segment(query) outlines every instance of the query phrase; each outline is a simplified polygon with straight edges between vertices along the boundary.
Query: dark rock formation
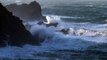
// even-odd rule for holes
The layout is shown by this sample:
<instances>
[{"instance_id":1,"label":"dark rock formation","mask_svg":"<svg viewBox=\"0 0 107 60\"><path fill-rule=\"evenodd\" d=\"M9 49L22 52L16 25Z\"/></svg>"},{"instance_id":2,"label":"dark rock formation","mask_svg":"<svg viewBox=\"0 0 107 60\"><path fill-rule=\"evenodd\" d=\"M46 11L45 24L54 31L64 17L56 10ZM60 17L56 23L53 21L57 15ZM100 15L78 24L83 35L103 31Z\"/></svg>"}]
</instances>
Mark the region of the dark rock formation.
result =
<instances>
[{"instance_id":1,"label":"dark rock formation","mask_svg":"<svg viewBox=\"0 0 107 60\"><path fill-rule=\"evenodd\" d=\"M0 4L0 46L6 46L4 45L8 43L9 45L20 46L24 46L22 45L29 43L27 44L38 45L39 44L38 40L40 39L34 39L30 32L26 30L23 24L22 25L22 20L21 20L17 17L12 15L12 13L8 11L5 7L2 6L2 4ZM7 42L7 43L4 42L8 41Z\"/></svg>"},{"instance_id":2,"label":"dark rock formation","mask_svg":"<svg viewBox=\"0 0 107 60\"><path fill-rule=\"evenodd\" d=\"M69 34L69 28L65 29L62 29L59 31L66 35L67 34Z\"/></svg>"},{"instance_id":3,"label":"dark rock formation","mask_svg":"<svg viewBox=\"0 0 107 60\"><path fill-rule=\"evenodd\" d=\"M41 25L45 25L47 27L53 26L56 27L58 26L58 23L54 23L46 24L42 21L41 21L36 24Z\"/></svg>"},{"instance_id":4,"label":"dark rock formation","mask_svg":"<svg viewBox=\"0 0 107 60\"><path fill-rule=\"evenodd\" d=\"M5 43L6 39L6 38L4 34L1 34L1 30L0 32L0 47L3 47L7 45Z\"/></svg>"},{"instance_id":5,"label":"dark rock formation","mask_svg":"<svg viewBox=\"0 0 107 60\"><path fill-rule=\"evenodd\" d=\"M49 24L46 24L47 27L52 26L57 27L58 23L53 23Z\"/></svg>"},{"instance_id":6,"label":"dark rock formation","mask_svg":"<svg viewBox=\"0 0 107 60\"><path fill-rule=\"evenodd\" d=\"M38 4L35 0L34 2L32 2L29 4L24 4L20 5L14 4L7 5L6 8L16 16L21 18L22 19L26 21L27 20L28 22L28 20L32 21L37 20L44 20L44 18L41 13L41 6L39 4L39 2Z\"/></svg>"}]
</instances>

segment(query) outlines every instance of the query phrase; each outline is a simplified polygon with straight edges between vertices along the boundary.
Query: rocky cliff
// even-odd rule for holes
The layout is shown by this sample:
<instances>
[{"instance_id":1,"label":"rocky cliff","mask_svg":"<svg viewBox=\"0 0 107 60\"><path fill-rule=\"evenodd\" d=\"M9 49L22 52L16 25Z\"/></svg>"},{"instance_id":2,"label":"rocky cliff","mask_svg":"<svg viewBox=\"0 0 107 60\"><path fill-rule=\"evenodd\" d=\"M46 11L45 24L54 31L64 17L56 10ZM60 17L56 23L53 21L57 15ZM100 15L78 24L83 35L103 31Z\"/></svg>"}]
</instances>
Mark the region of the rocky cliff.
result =
<instances>
[{"instance_id":1,"label":"rocky cliff","mask_svg":"<svg viewBox=\"0 0 107 60\"><path fill-rule=\"evenodd\" d=\"M21 18L22 19L26 21L30 21L28 20L32 21L37 20L44 20L44 18L41 13L41 7L38 2L34 1L29 4L20 4L22 5L12 4L6 6L6 7L11 13L12 11L14 15Z\"/></svg>"},{"instance_id":2,"label":"rocky cliff","mask_svg":"<svg viewBox=\"0 0 107 60\"><path fill-rule=\"evenodd\" d=\"M4 7L3 6L0 2L0 46L12 45L13 46L22 46L26 44L37 45L39 45L38 39L39 41L38 37L37 39L34 39L30 32L26 30L23 24L22 25L22 20L21 20L17 17L15 16ZM39 14L38 11L39 10L35 10L36 13L34 14ZM26 12L26 9L25 10Z\"/></svg>"}]
</instances>

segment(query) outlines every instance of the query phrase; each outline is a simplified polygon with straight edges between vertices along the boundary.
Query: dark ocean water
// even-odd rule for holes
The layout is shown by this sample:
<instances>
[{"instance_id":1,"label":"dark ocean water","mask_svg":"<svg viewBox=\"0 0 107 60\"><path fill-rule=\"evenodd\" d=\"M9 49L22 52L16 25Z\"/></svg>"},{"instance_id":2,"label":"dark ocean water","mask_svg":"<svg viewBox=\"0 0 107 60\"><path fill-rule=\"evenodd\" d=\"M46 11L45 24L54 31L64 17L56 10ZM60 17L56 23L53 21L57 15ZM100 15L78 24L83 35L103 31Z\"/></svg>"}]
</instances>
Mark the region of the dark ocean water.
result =
<instances>
[{"instance_id":1,"label":"dark ocean water","mask_svg":"<svg viewBox=\"0 0 107 60\"><path fill-rule=\"evenodd\" d=\"M45 25L41 25L35 24L38 22L27 22L31 25L31 29L28 30L34 35L35 34L39 34L40 39L41 38L44 38L45 40L42 44L41 46L36 46L26 45L21 48L19 47L12 47L8 46L4 48L0 48L0 58L9 60L18 60L18 59L22 60L26 59L25 60L29 59L30 60L107 60L107 4L92 4L88 3L90 4L68 4L64 5L58 4L47 7L43 7L42 10L43 15L48 16L52 19L58 22L60 24L56 27L52 27L54 26L49 27L43 26ZM66 35L61 32L58 31L62 29L70 29L68 34L66 34Z\"/></svg>"},{"instance_id":2,"label":"dark ocean water","mask_svg":"<svg viewBox=\"0 0 107 60\"><path fill-rule=\"evenodd\" d=\"M105 23L106 23L107 15L107 4L105 4L101 3L103 4L96 4L98 5L92 4L76 4L62 5L53 6L49 8L43 8L43 14L58 15L64 16L75 17L73 18L62 18L64 17L60 18L65 21L78 22L78 23L83 22L98 23L102 23L100 24Z\"/></svg>"},{"instance_id":3,"label":"dark ocean water","mask_svg":"<svg viewBox=\"0 0 107 60\"><path fill-rule=\"evenodd\" d=\"M57 4L52 6L43 8L43 9L42 13L46 16L51 16L52 18L53 19L59 22L59 23L58 27L55 28L51 27L45 31L46 35L48 35L50 36L47 36L47 40L48 44L46 42L46 44L51 51L46 52L46 51L42 53L38 53L39 56L45 57L45 59L50 60L104 60L102 59L106 60L107 52L106 50L107 46L107 14L107 4L69 4L63 5ZM62 28L67 29L65 28L70 28L69 34L65 35L63 35L59 33L58 34L54 31L52 30L56 30L60 29ZM53 34L53 38L52 36Z\"/></svg>"}]
</instances>

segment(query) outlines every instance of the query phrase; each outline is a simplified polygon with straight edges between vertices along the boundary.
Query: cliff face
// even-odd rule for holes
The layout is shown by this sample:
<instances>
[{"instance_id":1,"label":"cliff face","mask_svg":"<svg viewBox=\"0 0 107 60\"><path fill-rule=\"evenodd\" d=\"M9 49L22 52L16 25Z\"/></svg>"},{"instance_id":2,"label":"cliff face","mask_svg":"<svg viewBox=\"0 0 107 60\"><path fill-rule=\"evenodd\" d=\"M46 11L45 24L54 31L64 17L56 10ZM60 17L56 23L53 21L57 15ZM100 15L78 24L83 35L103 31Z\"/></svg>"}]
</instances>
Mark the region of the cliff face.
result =
<instances>
[{"instance_id":1,"label":"cliff face","mask_svg":"<svg viewBox=\"0 0 107 60\"><path fill-rule=\"evenodd\" d=\"M2 6L2 4L0 4L0 46L5 46L7 44L17 46L24 46L22 45L27 44L38 45L39 44L38 39L34 39L30 32L26 30L23 24L22 25L22 20L21 20L17 17L12 15L12 13L8 11L5 7Z\"/></svg>"},{"instance_id":2,"label":"cliff face","mask_svg":"<svg viewBox=\"0 0 107 60\"><path fill-rule=\"evenodd\" d=\"M34 2L32 2L29 4L24 4L20 5L14 4L7 5L6 8L16 16L21 18L22 19L26 21L27 20L28 22L28 20L32 21L37 20L43 20L44 18L41 13L41 6L39 4L39 2L38 4L35 0Z\"/></svg>"}]
</instances>

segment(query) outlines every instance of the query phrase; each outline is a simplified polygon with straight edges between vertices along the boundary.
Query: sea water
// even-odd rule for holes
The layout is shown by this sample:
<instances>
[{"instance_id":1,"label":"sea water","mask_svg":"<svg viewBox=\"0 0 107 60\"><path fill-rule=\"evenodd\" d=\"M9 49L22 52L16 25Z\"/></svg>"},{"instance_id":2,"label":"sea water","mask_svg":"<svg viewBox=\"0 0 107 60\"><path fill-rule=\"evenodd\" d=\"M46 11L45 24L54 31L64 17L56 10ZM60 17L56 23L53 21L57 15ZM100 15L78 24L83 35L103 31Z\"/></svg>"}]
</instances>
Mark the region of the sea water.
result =
<instances>
[{"instance_id":1,"label":"sea water","mask_svg":"<svg viewBox=\"0 0 107 60\"><path fill-rule=\"evenodd\" d=\"M37 21L33 22L28 22L26 23L32 26L30 27L25 27L30 29L28 29L32 34L33 35L38 34L40 38L41 38L45 39L43 43L41 43L41 46L36 46L26 45L21 48L19 47L14 47L8 46L4 48L0 48L0 58L4 59L6 58L11 60L12 59L28 59L49 60L98 60L107 59L107 4L83 4L77 3L79 4L67 4L63 5L58 4L54 5L47 7L49 6L42 7L42 14L45 16L51 16L53 20L57 21L59 23L57 27L52 26L48 27L47 27L44 25L39 25L38 26ZM62 29L69 29L69 33L68 34L64 34L61 32L59 31Z\"/></svg>"}]
</instances>

